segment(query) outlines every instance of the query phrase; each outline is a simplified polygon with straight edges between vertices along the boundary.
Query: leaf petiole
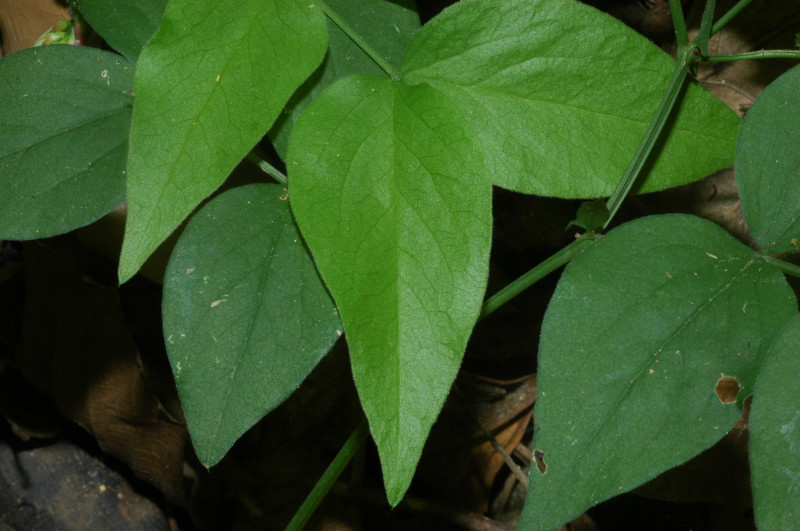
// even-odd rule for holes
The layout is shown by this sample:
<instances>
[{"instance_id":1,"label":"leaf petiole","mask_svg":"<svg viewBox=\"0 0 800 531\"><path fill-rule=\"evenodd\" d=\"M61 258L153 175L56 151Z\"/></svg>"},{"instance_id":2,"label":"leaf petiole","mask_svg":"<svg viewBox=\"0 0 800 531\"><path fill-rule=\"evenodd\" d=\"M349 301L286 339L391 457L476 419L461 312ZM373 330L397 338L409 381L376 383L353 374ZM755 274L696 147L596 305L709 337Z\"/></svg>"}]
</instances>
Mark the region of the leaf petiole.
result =
<instances>
[{"instance_id":1,"label":"leaf petiole","mask_svg":"<svg viewBox=\"0 0 800 531\"><path fill-rule=\"evenodd\" d=\"M601 236L591 233L586 233L510 283L483 303L479 319L483 319L536 282L555 270L564 265L582 252Z\"/></svg>"},{"instance_id":2,"label":"leaf petiole","mask_svg":"<svg viewBox=\"0 0 800 531\"><path fill-rule=\"evenodd\" d=\"M769 255L765 255L764 258L767 263L772 265L784 273L800 278L800 265L794 264L789 262Z\"/></svg>"},{"instance_id":3,"label":"leaf petiole","mask_svg":"<svg viewBox=\"0 0 800 531\"><path fill-rule=\"evenodd\" d=\"M253 152L253 150L246 155L246 159L257 166L268 175L280 184L285 185L289 182L286 175Z\"/></svg>"},{"instance_id":4,"label":"leaf petiole","mask_svg":"<svg viewBox=\"0 0 800 531\"><path fill-rule=\"evenodd\" d=\"M368 56L394 81L398 81L402 78L400 72L389 63L365 40L332 9L323 1L319 1L318 4L327 17L335 24Z\"/></svg>"},{"instance_id":5,"label":"leaf petiole","mask_svg":"<svg viewBox=\"0 0 800 531\"><path fill-rule=\"evenodd\" d=\"M679 56L683 55L685 50L688 46L688 36L687 29L682 9L682 5L680 0L669 0L669 5L675 31L678 54Z\"/></svg>"},{"instance_id":6,"label":"leaf petiole","mask_svg":"<svg viewBox=\"0 0 800 531\"><path fill-rule=\"evenodd\" d=\"M714 55L702 58L704 62L728 62L741 60L762 59L791 59L800 60L800 50L761 50L758 51L724 55Z\"/></svg>"}]
</instances>

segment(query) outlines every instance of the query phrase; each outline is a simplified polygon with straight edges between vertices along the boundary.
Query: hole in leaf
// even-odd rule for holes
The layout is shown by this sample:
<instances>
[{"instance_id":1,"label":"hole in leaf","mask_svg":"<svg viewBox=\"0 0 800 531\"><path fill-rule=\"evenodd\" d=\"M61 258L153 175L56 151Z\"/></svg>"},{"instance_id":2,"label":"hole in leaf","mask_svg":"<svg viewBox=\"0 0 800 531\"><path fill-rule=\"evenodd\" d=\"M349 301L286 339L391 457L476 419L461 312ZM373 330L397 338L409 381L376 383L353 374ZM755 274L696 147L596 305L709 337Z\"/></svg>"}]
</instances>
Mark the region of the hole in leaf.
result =
<instances>
[{"instance_id":1,"label":"hole in leaf","mask_svg":"<svg viewBox=\"0 0 800 531\"><path fill-rule=\"evenodd\" d=\"M544 460L544 452L538 449L534 449L533 454L533 460L536 466L540 473L540 474L544 475L547 471L547 465Z\"/></svg>"},{"instance_id":2,"label":"hole in leaf","mask_svg":"<svg viewBox=\"0 0 800 531\"><path fill-rule=\"evenodd\" d=\"M736 402L736 399L741 388L736 378L722 374L716 384L715 391L722 404L732 404Z\"/></svg>"}]
</instances>

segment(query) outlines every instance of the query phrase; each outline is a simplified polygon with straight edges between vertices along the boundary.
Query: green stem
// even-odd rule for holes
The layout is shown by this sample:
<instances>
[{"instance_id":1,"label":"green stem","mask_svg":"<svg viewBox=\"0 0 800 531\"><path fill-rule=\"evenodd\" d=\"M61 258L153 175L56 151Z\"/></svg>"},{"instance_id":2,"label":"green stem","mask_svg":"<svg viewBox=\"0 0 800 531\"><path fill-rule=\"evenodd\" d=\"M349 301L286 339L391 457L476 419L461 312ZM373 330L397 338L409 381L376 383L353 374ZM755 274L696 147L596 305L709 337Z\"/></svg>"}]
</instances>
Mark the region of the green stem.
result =
<instances>
[{"instance_id":1,"label":"green stem","mask_svg":"<svg viewBox=\"0 0 800 531\"><path fill-rule=\"evenodd\" d=\"M719 31L732 19L749 4L753 0L740 0L713 25L711 30L711 34L715 34Z\"/></svg>"},{"instance_id":2,"label":"green stem","mask_svg":"<svg viewBox=\"0 0 800 531\"><path fill-rule=\"evenodd\" d=\"M764 258L766 262L774 266L780 270L784 273L800 278L800 266L772 256L765 255Z\"/></svg>"},{"instance_id":3,"label":"green stem","mask_svg":"<svg viewBox=\"0 0 800 531\"><path fill-rule=\"evenodd\" d=\"M254 164L271 177L281 184L286 185L288 181L287 177L279 170L267 162L251 151L246 155L246 159Z\"/></svg>"},{"instance_id":4,"label":"green stem","mask_svg":"<svg viewBox=\"0 0 800 531\"><path fill-rule=\"evenodd\" d=\"M675 30L678 55L682 56L685 50L688 46L688 35L684 17L680 0L669 0L670 11L672 16L674 29Z\"/></svg>"},{"instance_id":5,"label":"green stem","mask_svg":"<svg viewBox=\"0 0 800 531\"><path fill-rule=\"evenodd\" d=\"M593 243L599 236L587 233L582 236L548 258L506 286L483 303L478 320L483 319L536 282L563 265L567 263Z\"/></svg>"},{"instance_id":6,"label":"green stem","mask_svg":"<svg viewBox=\"0 0 800 531\"><path fill-rule=\"evenodd\" d=\"M747 52L725 55L716 55L704 57L702 61L709 62L727 62L752 59L795 59L800 60L800 50L760 50L762 51Z\"/></svg>"},{"instance_id":7,"label":"green stem","mask_svg":"<svg viewBox=\"0 0 800 531\"><path fill-rule=\"evenodd\" d=\"M675 104L688 74L689 68L694 58L687 47L677 62L665 94L661 101L654 117L639 147L619 184L607 202L609 216L602 229L606 229L635 183L668 119Z\"/></svg>"},{"instance_id":8,"label":"green stem","mask_svg":"<svg viewBox=\"0 0 800 531\"><path fill-rule=\"evenodd\" d=\"M287 526L285 530L298 531L308 522L317 507L332 487L338 478L363 444L369 433L367 422L365 418L349 437L321 477Z\"/></svg>"},{"instance_id":9,"label":"green stem","mask_svg":"<svg viewBox=\"0 0 800 531\"><path fill-rule=\"evenodd\" d=\"M333 22L392 79L396 81L401 80L401 73L389 63L366 41L350 26L333 10L323 1L316 2L321 8L327 17Z\"/></svg>"}]
</instances>

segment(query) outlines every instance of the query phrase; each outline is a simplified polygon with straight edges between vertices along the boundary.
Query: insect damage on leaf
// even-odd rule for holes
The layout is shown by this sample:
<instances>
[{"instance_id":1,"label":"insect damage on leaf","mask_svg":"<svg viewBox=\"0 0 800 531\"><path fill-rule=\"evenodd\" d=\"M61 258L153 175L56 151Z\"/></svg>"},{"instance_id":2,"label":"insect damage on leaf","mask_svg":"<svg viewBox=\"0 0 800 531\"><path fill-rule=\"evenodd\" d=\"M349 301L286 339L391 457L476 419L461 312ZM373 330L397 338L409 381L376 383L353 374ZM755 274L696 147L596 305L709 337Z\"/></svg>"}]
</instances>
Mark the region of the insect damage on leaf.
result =
<instances>
[{"instance_id":1,"label":"insect damage on leaf","mask_svg":"<svg viewBox=\"0 0 800 531\"><path fill-rule=\"evenodd\" d=\"M741 388L736 378L722 374L720 378L717 382L715 388L715 392L722 404L726 405L735 403L739 392Z\"/></svg>"},{"instance_id":2,"label":"insect damage on leaf","mask_svg":"<svg viewBox=\"0 0 800 531\"><path fill-rule=\"evenodd\" d=\"M533 460L537 468L542 475L546 474L548 466L544 460L544 452L538 449L534 449L533 454Z\"/></svg>"}]
</instances>

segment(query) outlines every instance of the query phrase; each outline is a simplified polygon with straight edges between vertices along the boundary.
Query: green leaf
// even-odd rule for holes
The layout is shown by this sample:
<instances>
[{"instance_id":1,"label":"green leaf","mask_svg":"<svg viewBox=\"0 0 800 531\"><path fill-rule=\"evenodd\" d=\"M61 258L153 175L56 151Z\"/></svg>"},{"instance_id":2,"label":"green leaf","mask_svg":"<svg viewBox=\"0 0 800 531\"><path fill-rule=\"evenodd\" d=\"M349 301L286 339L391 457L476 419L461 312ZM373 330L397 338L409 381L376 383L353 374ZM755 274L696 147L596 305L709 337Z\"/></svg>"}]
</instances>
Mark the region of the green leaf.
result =
<instances>
[{"instance_id":1,"label":"green leaf","mask_svg":"<svg viewBox=\"0 0 800 531\"><path fill-rule=\"evenodd\" d=\"M412 0L389 1L383 0L327 0L327 4L390 63L399 67L402 56L420 27L419 18ZM327 56L320 67L295 93L269 133L278 154L285 159L290 132L305 108L334 81L355 74L383 74L382 70L332 21L328 20L329 43Z\"/></svg>"},{"instance_id":2,"label":"green leaf","mask_svg":"<svg viewBox=\"0 0 800 531\"><path fill-rule=\"evenodd\" d=\"M75 5L86 20L99 35L113 48L135 62L142 49L158 28L168 0L115 0L111 2L107 0L75 0Z\"/></svg>"},{"instance_id":3,"label":"green leaf","mask_svg":"<svg viewBox=\"0 0 800 531\"><path fill-rule=\"evenodd\" d=\"M597 503L628 490L700 453L722 437L742 415L741 401L750 394L763 357L780 328L798 311L795 296L779 271L713 223L683 214L644 218L624 225L606 235L566 267L543 321L539 355L539 394L536 402L534 444L538 470L533 469L521 530L548 530L558 527ZM732 393L719 384L731 383Z\"/></svg>"},{"instance_id":4,"label":"green leaf","mask_svg":"<svg viewBox=\"0 0 800 531\"><path fill-rule=\"evenodd\" d=\"M499 3L491 0L464 0L447 9L422 29L405 55L403 66L404 78L408 83L428 82L460 106L479 137L494 184L525 193L572 198L592 198L610 194L624 172L654 116L673 69L674 61L650 42L611 17L573 0L512 0ZM640 191L652 191L690 182L731 164L740 119L699 85L691 85L685 93L675 123Z\"/></svg>"},{"instance_id":5,"label":"green leaf","mask_svg":"<svg viewBox=\"0 0 800 531\"><path fill-rule=\"evenodd\" d=\"M120 205L125 199L125 165L131 113L134 65L119 55L94 49L70 46L49 46L23 50L0 61L0 221L0 239L34 239L64 233L92 222Z\"/></svg>"},{"instance_id":6,"label":"green leaf","mask_svg":"<svg viewBox=\"0 0 800 531\"><path fill-rule=\"evenodd\" d=\"M194 215L178 241L167 268L163 299L164 335L179 394L196 453L205 466L215 465L243 433L291 394L341 335L341 325L333 303L319 277L292 217L284 189L278 185L254 184L230 190L215 198Z\"/></svg>"},{"instance_id":7,"label":"green leaf","mask_svg":"<svg viewBox=\"0 0 800 531\"><path fill-rule=\"evenodd\" d=\"M736 150L735 167L743 213L758 245L767 253L794 252L799 251L800 227L800 160L800 107L797 103L797 96L800 91L800 65L787 72L766 88L749 110L743 122Z\"/></svg>"},{"instance_id":8,"label":"green leaf","mask_svg":"<svg viewBox=\"0 0 800 531\"><path fill-rule=\"evenodd\" d=\"M325 23L322 13L309 2L293 0L266 3L260 0L172 0L168 5L160 29L143 50L138 63L135 87L136 99L132 121L128 167L128 188L129 212L119 269L120 281L128 280L153 251L203 199L216 189L234 167L267 131L292 93L321 62L327 42Z\"/></svg>"},{"instance_id":9,"label":"green leaf","mask_svg":"<svg viewBox=\"0 0 800 531\"><path fill-rule=\"evenodd\" d=\"M609 211L605 201L601 199L597 199L589 202L582 203L579 208L577 214L576 219L572 221L567 225L567 229L572 226L577 226L589 232L593 232L602 229L609 217Z\"/></svg>"},{"instance_id":10,"label":"green leaf","mask_svg":"<svg viewBox=\"0 0 800 531\"><path fill-rule=\"evenodd\" d=\"M794 529L800 516L800 426L800 366L800 316L795 316L777 338L771 348L757 380L749 421L750 433L750 458L755 519L759 529Z\"/></svg>"},{"instance_id":11,"label":"green leaf","mask_svg":"<svg viewBox=\"0 0 800 531\"><path fill-rule=\"evenodd\" d=\"M412 87L382 77L356 76L335 83L308 108L294 128L289 149L288 167L292 208L321 273L337 303L345 329L355 382L379 452L389 501L396 506L407 489L429 431L438 414L458 370L468 338L479 313L487 279L491 229L491 187L478 146L457 108L436 90L424 85Z\"/></svg>"}]
</instances>

